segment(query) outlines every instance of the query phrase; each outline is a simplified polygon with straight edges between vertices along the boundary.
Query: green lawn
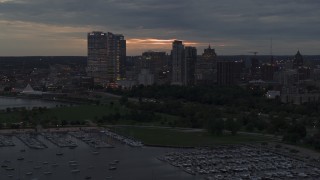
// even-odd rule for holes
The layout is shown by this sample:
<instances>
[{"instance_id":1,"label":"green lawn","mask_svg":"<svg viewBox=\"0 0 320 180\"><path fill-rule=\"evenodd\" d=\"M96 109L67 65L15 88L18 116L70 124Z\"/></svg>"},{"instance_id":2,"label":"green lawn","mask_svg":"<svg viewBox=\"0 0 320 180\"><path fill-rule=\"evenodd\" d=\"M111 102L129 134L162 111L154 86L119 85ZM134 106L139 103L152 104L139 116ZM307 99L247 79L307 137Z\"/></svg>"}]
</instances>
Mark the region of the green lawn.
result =
<instances>
[{"instance_id":1,"label":"green lawn","mask_svg":"<svg viewBox=\"0 0 320 180\"><path fill-rule=\"evenodd\" d=\"M213 146L219 144L233 144L246 143L266 141L270 141L271 139L267 137L258 135L249 135L239 134L234 136L227 134L220 136L212 136L205 132L187 132L171 128L167 129L161 128L137 127L111 127L109 128L118 133L126 136L130 136L136 138L140 140L146 144L156 145L173 146Z\"/></svg>"},{"instance_id":2,"label":"green lawn","mask_svg":"<svg viewBox=\"0 0 320 180\"><path fill-rule=\"evenodd\" d=\"M161 122L165 119L165 123L171 122L179 118L171 115L156 113L160 118L156 121L146 121L136 122L125 118L129 111L126 107L120 105L119 103L115 102L113 106L109 105L110 104L104 105L81 105L70 107L58 107L50 109L44 110L43 112L35 111L33 114L31 111L27 112L18 112L20 111L12 112L0 112L0 123L14 123L21 122L24 117L26 117L26 113L32 119L49 122L54 119L70 121L76 121L83 122L87 120L93 121L96 119L100 119L105 116L119 112L121 116L120 120L115 123L118 124L123 124L156 125L162 125ZM162 124L165 126L168 124Z\"/></svg>"},{"instance_id":3,"label":"green lawn","mask_svg":"<svg viewBox=\"0 0 320 180\"><path fill-rule=\"evenodd\" d=\"M87 105L83 105L79 106L63 108L57 108L51 109L44 113L39 116L44 118L47 116L52 117L56 116L58 119L71 120L77 120L81 121L88 120L93 120L95 116L96 117L99 117L98 118L108 114L116 112L116 108L120 113L126 112L126 109L122 108L118 106L114 106L113 108L110 108L110 106L106 106Z\"/></svg>"}]
</instances>

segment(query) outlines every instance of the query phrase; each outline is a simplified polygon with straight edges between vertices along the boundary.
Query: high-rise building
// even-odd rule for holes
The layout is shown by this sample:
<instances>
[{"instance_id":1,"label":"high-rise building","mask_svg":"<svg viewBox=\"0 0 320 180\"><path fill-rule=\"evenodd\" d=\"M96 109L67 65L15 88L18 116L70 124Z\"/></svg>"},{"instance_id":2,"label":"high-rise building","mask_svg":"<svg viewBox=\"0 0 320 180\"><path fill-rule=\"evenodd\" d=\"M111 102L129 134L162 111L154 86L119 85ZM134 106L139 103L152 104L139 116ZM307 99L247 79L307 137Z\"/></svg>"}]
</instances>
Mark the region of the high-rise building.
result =
<instances>
[{"instance_id":1,"label":"high-rise building","mask_svg":"<svg viewBox=\"0 0 320 180\"><path fill-rule=\"evenodd\" d=\"M183 85L184 78L183 77L185 69L184 66L185 65L184 60L184 54L185 56L184 50L184 46L182 42L182 41L175 40L172 44L171 59L172 57L172 79L171 84L176 85Z\"/></svg>"},{"instance_id":2,"label":"high-rise building","mask_svg":"<svg viewBox=\"0 0 320 180\"><path fill-rule=\"evenodd\" d=\"M295 69L303 66L303 58L299 51L298 51L295 56L293 60L293 68Z\"/></svg>"},{"instance_id":3,"label":"high-rise building","mask_svg":"<svg viewBox=\"0 0 320 180\"><path fill-rule=\"evenodd\" d=\"M154 83L159 84L163 84L167 82L167 80L162 78L164 77L162 76L164 72L167 73L167 71L165 71L165 67L168 66L167 57L165 52L160 52L149 51L142 53L141 68L142 69L149 69L150 73L154 75Z\"/></svg>"},{"instance_id":4,"label":"high-rise building","mask_svg":"<svg viewBox=\"0 0 320 180\"><path fill-rule=\"evenodd\" d=\"M110 32L106 33L97 31L93 31L95 32L88 33L87 37L88 41L88 51L87 72L88 76L93 76L95 84L99 84L103 86L107 85L107 83L113 82L121 79L125 77L126 48L126 41L123 35L119 35L110 33Z\"/></svg>"},{"instance_id":5,"label":"high-rise building","mask_svg":"<svg viewBox=\"0 0 320 180\"><path fill-rule=\"evenodd\" d=\"M273 81L274 79L274 73L276 70L276 68L274 64L264 63L263 65L262 63L261 70L261 74L262 80L267 81Z\"/></svg>"},{"instance_id":6,"label":"high-rise building","mask_svg":"<svg viewBox=\"0 0 320 180\"><path fill-rule=\"evenodd\" d=\"M236 63L233 61L224 61L222 60L217 62L217 81L218 85L226 86L229 85L234 85L236 82L235 72L236 67Z\"/></svg>"},{"instance_id":7,"label":"high-rise building","mask_svg":"<svg viewBox=\"0 0 320 180\"><path fill-rule=\"evenodd\" d=\"M256 56L255 54L255 56L251 58L251 65L250 72L251 78L252 80L256 80L261 79L261 72L259 59Z\"/></svg>"},{"instance_id":8,"label":"high-rise building","mask_svg":"<svg viewBox=\"0 0 320 180\"><path fill-rule=\"evenodd\" d=\"M202 58L197 59L195 73L195 80L197 85L211 85L215 83L217 78L216 77L216 71L217 55L214 48L213 50L209 44L209 46L208 48L204 50L204 52L201 57Z\"/></svg>"},{"instance_id":9,"label":"high-rise building","mask_svg":"<svg viewBox=\"0 0 320 180\"><path fill-rule=\"evenodd\" d=\"M126 40L125 40L123 35L121 34L115 34L115 49L116 55L115 59L116 69L115 67L116 75L116 80L125 79L126 77Z\"/></svg>"},{"instance_id":10,"label":"high-rise building","mask_svg":"<svg viewBox=\"0 0 320 180\"><path fill-rule=\"evenodd\" d=\"M194 85L195 83L195 66L197 59L197 49L194 47L186 46L185 49L184 65L184 69L183 82L184 85Z\"/></svg>"}]
</instances>

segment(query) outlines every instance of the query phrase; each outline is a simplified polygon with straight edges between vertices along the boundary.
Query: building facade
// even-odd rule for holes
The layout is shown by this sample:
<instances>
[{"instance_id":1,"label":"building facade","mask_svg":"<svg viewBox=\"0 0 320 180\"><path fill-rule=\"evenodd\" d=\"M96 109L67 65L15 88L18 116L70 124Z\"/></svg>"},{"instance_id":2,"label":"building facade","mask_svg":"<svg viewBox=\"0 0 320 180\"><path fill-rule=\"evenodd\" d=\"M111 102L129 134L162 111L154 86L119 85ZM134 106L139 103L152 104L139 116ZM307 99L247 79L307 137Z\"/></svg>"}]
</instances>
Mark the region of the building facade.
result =
<instances>
[{"instance_id":1,"label":"building facade","mask_svg":"<svg viewBox=\"0 0 320 180\"><path fill-rule=\"evenodd\" d=\"M184 50L184 46L182 41L175 40L172 44L171 59L172 57L172 77L171 84L174 85L183 85L185 70L184 56L185 56Z\"/></svg>"},{"instance_id":2,"label":"building facade","mask_svg":"<svg viewBox=\"0 0 320 180\"><path fill-rule=\"evenodd\" d=\"M184 66L185 70L184 69L183 81L183 85L188 85L186 86L194 85L195 83L195 66L197 59L197 50L195 47L187 46L185 48Z\"/></svg>"},{"instance_id":3,"label":"building facade","mask_svg":"<svg viewBox=\"0 0 320 180\"><path fill-rule=\"evenodd\" d=\"M216 83L217 79L216 75L217 73L217 55L214 48L213 50L209 44L209 47L208 48L204 50L204 52L201 57L197 60L196 64L195 75L195 83L198 85L211 85L215 83Z\"/></svg>"},{"instance_id":4,"label":"building facade","mask_svg":"<svg viewBox=\"0 0 320 180\"><path fill-rule=\"evenodd\" d=\"M109 32L107 33L102 32L98 31L93 31L95 32L88 33L87 37L88 49L87 72L88 76L94 77L94 83L100 85L105 86L109 83L125 78L125 73L126 51L126 41L123 35L115 34Z\"/></svg>"},{"instance_id":5,"label":"building facade","mask_svg":"<svg viewBox=\"0 0 320 180\"><path fill-rule=\"evenodd\" d=\"M220 85L224 86L233 85L236 83L235 72L235 62L233 61L224 61L222 60L217 62L217 84Z\"/></svg>"}]
</instances>

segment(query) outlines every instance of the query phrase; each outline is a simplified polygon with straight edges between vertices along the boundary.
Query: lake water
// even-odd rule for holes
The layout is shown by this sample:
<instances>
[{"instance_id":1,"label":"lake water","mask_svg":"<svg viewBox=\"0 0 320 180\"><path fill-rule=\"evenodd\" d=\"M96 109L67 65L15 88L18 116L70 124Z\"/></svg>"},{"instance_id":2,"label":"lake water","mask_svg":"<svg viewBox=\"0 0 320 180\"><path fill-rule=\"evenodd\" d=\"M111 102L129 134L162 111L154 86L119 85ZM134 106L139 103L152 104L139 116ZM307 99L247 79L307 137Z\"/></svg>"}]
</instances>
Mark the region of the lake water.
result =
<instances>
[{"instance_id":1,"label":"lake water","mask_svg":"<svg viewBox=\"0 0 320 180\"><path fill-rule=\"evenodd\" d=\"M11 107L9 108L18 107L24 107L28 108L37 107L45 107L49 108L56 107L56 105L65 104L59 102L49 101L33 99L26 99L10 97L1 97L0 95L0 110L7 109L5 108Z\"/></svg>"},{"instance_id":2,"label":"lake water","mask_svg":"<svg viewBox=\"0 0 320 180\"><path fill-rule=\"evenodd\" d=\"M160 156L174 149L146 147L138 148L134 148L121 144L117 144L115 148L103 149L99 149L99 154L93 154L93 149L83 142L77 139L76 140L78 147L74 149L64 148L60 148L48 141L42 136L37 137L49 147L46 149L38 150L29 148L14 136L13 141L16 146L10 147L0 147L0 161L1 165L6 164L2 161L9 160L9 166L16 169L13 171L9 171L4 168L0 168L0 179L3 180L9 179L44 180L75 180L86 179L87 176L94 180L114 179L123 180L175 180L184 179L188 180L197 179L197 178L182 171L157 159ZM115 162L113 160L119 160L116 170L109 170L109 163ZM79 165L78 167L72 167L69 165L69 161L77 161ZM70 172L75 168L81 171L77 173ZM64 156L57 156L56 152L63 152ZM43 173L48 171L53 173L50 175L46 175ZM24 157L24 160L17 160L18 157ZM52 166L53 163L58 163L56 167ZM38 169L33 168L37 166L42 166ZM28 172L32 172L32 175L27 175ZM21 152L21 149L25 149L25 152Z\"/></svg>"}]
</instances>

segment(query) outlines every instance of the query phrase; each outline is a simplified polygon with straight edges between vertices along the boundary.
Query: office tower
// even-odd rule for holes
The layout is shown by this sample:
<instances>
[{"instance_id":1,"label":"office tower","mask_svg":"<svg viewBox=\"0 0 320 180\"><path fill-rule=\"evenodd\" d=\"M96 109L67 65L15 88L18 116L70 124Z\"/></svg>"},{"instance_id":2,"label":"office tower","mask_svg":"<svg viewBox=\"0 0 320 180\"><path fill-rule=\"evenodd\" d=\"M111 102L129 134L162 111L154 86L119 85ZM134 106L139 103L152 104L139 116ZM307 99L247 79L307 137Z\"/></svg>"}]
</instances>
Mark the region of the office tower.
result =
<instances>
[{"instance_id":1,"label":"office tower","mask_svg":"<svg viewBox=\"0 0 320 180\"><path fill-rule=\"evenodd\" d=\"M89 76L90 76L94 78L94 83L97 84L103 84L107 82L107 59L108 54L107 43L107 34L102 32L94 31L95 32L88 33L87 37L88 49L87 70L88 77Z\"/></svg>"},{"instance_id":2,"label":"office tower","mask_svg":"<svg viewBox=\"0 0 320 180\"><path fill-rule=\"evenodd\" d=\"M184 54L185 56L184 50L184 46L182 42L182 41L175 40L172 44L171 59L172 57L172 79L171 84L176 85L183 85L183 81L184 81L183 77L185 68L184 67L185 63L184 62Z\"/></svg>"},{"instance_id":3,"label":"office tower","mask_svg":"<svg viewBox=\"0 0 320 180\"><path fill-rule=\"evenodd\" d=\"M116 69L115 68L116 74L116 80L118 80L125 79L126 77L126 40L125 40L123 35L121 34L115 34L115 49L116 55L115 59Z\"/></svg>"},{"instance_id":4,"label":"office tower","mask_svg":"<svg viewBox=\"0 0 320 180\"><path fill-rule=\"evenodd\" d=\"M218 61L217 64L217 81L218 85L226 86L229 85L233 85L236 83L235 70L236 63L232 61Z\"/></svg>"},{"instance_id":5,"label":"office tower","mask_svg":"<svg viewBox=\"0 0 320 180\"><path fill-rule=\"evenodd\" d=\"M303 58L299 51L298 51L295 56L293 62L293 68L295 69L299 67L302 67L303 65Z\"/></svg>"},{"instance_id":6,"label":"office tower","mask_svg":"<svg viewBox=\"0 0 320 180\"><path fill-rule=\"evenodd\" d=\"M197 59L197 49L194 47L186 46L185 49L184 64L184 68L183 83L185 85L194 85L195 83L195 66Z\"/></svg>"},{"instance_id":7,"label":"office tower","mask_svg":"<svg viewBox=\"0 0 320 180\"><path fill-rule=\"evenodd\" d=\"M88 76L94 77L94 83L100 85L105 86L109 83L114 81L119 80L125 77L126 48L126 40L124 40L124 36L110 33L110 32L106 33L97 31L93 31L95 32L88 33L88 51L87 72Z\"/></svg>"},{"instance_id":8,"label":"office tower","mask_svg":"<svg viewBox=\"0 0 320 180\"><path fill-rule=\"evenodd\" d=\"M267 81L273 81L274 77L274 73L276 70L276 68L274 64L264 63L263 65L262 63L261 70L261 74L262 80Z\"/></svg>"},{"instance_id":9,"label":"office tower","mask_svg":"<svg viewBox=\"0 0 320 180\"><path fill-rule=\"evenodd\" d=\"M198 60L197 58L195 73L195 80L197 85L211 85L215 83L216 81L216 69L217 55L214 48L213 50L209 44L209 47L208 48L204 50L204 52L200 58Z\"/></svg>"},{"instance_id":10,"label":"office tower","mask_svg":"<svg viewBox=\"0 0 320 180\"><path fill-rule=\"evenodd\" d=\"M167 73L166 66L167 68L168 64L166 54L165 52L161 52L147 51L142 54L141 67L139 68L144 69L148 69L150 73L154 75L154 83L159 84L163 84L167 82L167 80L165 79L163 79L163 74L164 72Z\"/></svg>"},{"instance_id":11,"label":"office tower","mask_svg":"<svg viewBox=\"0 0 320 180\"><path fill-rule=\"evenodd\" d=\"M251 58L251 66L250 71L251 79L256 80L261 79L261 72L259 59L256 56L255 54L255 56Z\"/></svg>"}]
</instances>

